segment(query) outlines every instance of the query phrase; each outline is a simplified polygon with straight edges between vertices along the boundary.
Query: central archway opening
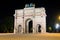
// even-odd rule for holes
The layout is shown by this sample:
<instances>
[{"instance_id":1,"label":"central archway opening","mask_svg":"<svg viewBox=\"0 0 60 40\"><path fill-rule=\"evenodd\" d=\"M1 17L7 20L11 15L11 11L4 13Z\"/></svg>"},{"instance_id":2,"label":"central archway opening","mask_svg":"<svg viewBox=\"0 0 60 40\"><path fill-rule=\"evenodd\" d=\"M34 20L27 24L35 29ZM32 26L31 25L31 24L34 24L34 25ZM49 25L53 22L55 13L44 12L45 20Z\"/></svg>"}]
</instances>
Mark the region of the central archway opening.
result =
<instances>
[{"instance_id":1,"label":"central archway opening","mask_svg":"<svg viewBox=\"0 0 60 40\"><path fill-rule=\"evenodd\" d=\"M29 19L28 18L25 22L25 33L32 33L33 31L33 20Z\"/></svg>"},{"instance_id":2,"label":"central archway opening","mask_svg":"<svg viewBox=\"0 0 60 40\"><path fill-rule=\"evenodd\" d=\"M28 32L31 33L33 32L33 24L32 19L30 22L29 20L28 27Z\"/></svg>"}]
</instances>

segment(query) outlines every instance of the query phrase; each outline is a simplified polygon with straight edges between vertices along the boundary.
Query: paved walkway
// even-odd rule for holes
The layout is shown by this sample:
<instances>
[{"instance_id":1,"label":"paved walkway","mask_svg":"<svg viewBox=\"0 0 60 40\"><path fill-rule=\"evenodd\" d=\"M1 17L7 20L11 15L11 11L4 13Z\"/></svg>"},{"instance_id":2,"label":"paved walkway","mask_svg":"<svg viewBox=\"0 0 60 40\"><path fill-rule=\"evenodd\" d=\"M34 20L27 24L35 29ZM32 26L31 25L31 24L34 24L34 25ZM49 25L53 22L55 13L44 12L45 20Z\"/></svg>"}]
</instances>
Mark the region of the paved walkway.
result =
<instances>
[{"instance_id":1,"label":"paved walkway","mask_svg":"<svg viewBox=\"0 0 60 40\"><path fill-rule=\"evenodd\" d=\"M43 34L39 33L37 34L9 34L7 35L3 34L5 35L0 35L0 40L60 40L60 33L49 33Z\"/></svg>"}]
</instances>

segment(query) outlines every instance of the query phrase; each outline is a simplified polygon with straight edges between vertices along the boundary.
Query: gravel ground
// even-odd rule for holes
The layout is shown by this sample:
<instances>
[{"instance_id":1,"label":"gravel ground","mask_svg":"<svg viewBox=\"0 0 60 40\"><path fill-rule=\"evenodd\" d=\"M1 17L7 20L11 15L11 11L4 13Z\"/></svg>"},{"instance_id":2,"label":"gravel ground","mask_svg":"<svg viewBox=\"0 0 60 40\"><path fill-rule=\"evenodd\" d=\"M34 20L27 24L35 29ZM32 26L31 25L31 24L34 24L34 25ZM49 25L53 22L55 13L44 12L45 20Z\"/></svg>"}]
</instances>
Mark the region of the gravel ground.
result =
<instances>
[{"instance_id":1,"label":"gravel ground","mask_svg":"<svg viewBox=\"0 0 60 40\"><path fill-rule=\"evenodd\" d=\"M40 33L34 34L9 34L3 33L5 34L0 34L0 40L60 40L60 33L48 33L44 34Z\"/></svg>"}]
</instances>

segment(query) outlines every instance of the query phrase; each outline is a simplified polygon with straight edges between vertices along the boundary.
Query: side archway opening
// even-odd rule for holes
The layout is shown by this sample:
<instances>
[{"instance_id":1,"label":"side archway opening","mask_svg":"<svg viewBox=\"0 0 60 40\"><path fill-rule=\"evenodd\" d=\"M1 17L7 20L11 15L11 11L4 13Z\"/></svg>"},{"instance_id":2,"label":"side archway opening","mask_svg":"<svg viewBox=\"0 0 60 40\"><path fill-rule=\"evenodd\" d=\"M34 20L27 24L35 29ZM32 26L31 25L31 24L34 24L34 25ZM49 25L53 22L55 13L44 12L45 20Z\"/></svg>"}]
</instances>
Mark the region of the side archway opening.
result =
<instances>
[{"instance_id":1,"label":"side archway opening","mask_svg":"<svg viewBox=\"0 0 60 40\"><path fill-rule=\"evenodd\" d=\"M22 29L21 31L22 27L21 25L18 25L18 33L21 33Z\"/></svg>"},{"instance_id":2,"label":"side archway opening","mask_svg":"<svg viewBox=\"0 0 60 40\"><path fill-rule=\"evenodd\" d=\"M41 30L41 25L39 24L37 24L37 32L39 32L40 34Z\"/></svg>"}]
</instances>

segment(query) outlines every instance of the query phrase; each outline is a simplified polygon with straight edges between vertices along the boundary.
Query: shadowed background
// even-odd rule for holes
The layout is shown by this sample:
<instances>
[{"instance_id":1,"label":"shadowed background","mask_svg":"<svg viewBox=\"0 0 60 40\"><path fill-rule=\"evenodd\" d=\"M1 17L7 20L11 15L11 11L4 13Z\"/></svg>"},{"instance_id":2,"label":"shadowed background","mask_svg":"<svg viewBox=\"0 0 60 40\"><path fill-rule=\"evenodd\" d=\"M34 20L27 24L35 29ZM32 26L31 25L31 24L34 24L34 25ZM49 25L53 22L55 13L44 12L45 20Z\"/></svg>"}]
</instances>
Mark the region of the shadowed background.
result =
<instances>
[{"instance_id":1,"label":"shadowed background","mask_svg":"<svg viewBox=\"0 0 60 40\"><path fill-rule=\"evenodd\" d=\"M25 6L25 4L34 3L35 5L35 7L45 7L47 16L46 24L47 23L46 25L48 26L46 26L47 30L46 28L47 32L56 32L55 26L54 26L56 22L60 23L60 21L57 21L57 18L60 14L60 1L56 0L58 1L53 1L49 0L51 1L45 0L22 0L18 1L18 0L17 1L13 0L14 1L8 0L4 0L0 1L0 33L6 32L4 33L9 32L7 33L12 32L13 32L14 26L14 16L13 16L15 12L16 9L23 9ZM47 29L50 27L53 29L51 30ZM59 31L60 33L60 30Z\"/></svg>"}]
</instances>

